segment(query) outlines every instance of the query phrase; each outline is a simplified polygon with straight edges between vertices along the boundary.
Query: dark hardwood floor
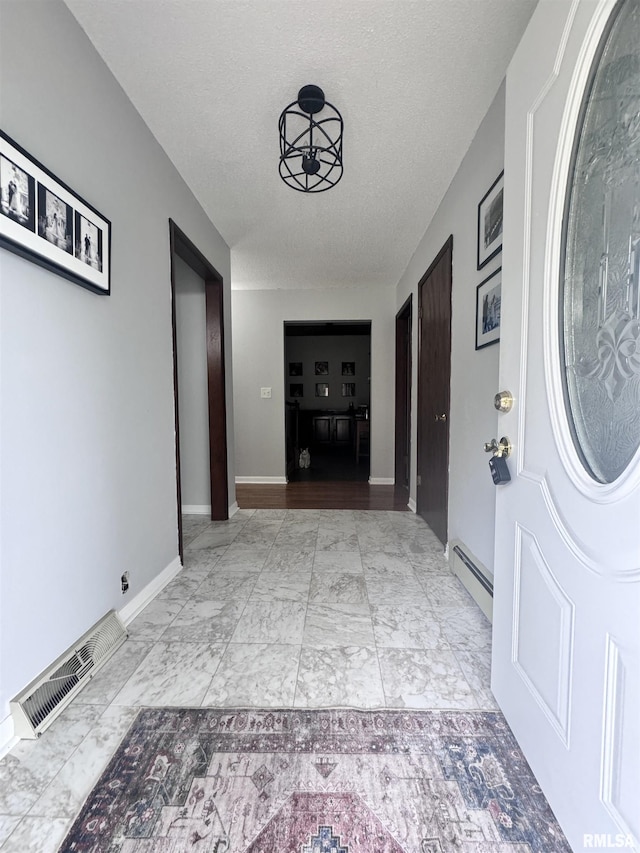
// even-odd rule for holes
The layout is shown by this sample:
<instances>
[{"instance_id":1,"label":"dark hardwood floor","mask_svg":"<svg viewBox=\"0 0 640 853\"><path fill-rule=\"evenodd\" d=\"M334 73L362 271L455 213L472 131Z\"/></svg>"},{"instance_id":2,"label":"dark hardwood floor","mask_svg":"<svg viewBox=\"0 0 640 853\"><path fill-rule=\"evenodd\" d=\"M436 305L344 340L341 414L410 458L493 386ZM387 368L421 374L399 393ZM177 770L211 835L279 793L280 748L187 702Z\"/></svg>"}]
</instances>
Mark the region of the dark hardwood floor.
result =
<instances>
[{"instance_id":1,"label":"dark hardwood floor","mask_svg":"<svg viewBox=\"0 0 640 853\"><path fill-rule=\"evenodd\" d=\"M392 485L370 485L366 482L292 482L282 485L236 484L236 497L239 507L243 509L341 509L407 511L408 493L404 490L398 490Z\"/></svg>"},{"instance_id":2,"label":"dark hardwood floor","mask_svg":"<svg viewBox=\"0 0 640 853\"><path fill-rule=\"evenodd\" d=\"M290 483L297 482L334 482L355 481L367 483L370 472L369 459L367 455L356 462L353 449L350 447L346 449L339 448L327 449L312 449L311 458L311 466L307 469L296 468L289 476Z\"/></svg>"}]
</instances>

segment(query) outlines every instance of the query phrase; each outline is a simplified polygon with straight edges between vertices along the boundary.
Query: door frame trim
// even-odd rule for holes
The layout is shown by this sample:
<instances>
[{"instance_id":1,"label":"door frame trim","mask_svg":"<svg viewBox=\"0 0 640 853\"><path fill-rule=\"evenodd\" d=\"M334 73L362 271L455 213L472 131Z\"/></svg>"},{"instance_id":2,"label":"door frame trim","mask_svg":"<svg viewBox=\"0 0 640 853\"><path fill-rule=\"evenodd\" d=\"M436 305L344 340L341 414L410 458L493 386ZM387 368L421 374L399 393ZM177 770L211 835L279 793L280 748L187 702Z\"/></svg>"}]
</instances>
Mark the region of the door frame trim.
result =
<instances>
[{"instance_id":1,"label":"door frame trim","mask_svg":"<svg viewBox=\"0 0 640 853\"><path fill-rule=\"evenodd\" d=\"M394 479L396 487L405 488L399 485L398 430L398 423L406 421L405 425L408 437L406 450L408 459L407 482L407 495L410 495L411 471L411 420L412 396L411 391L412 373L413 294L411 292L396 315L396 335L395 408ZM406 358L400 357L403 352L407 353Z\"/></svg>"},{"instance_id":2,"label":"door frame trim","mask_svg":"<svg viewBox=\"0 0 640 853\"><path fill-rule=\"evenodd\" d=\"M226 381L224 342L223 278L172 219L169 219L172 342L173 358L174 414L176 451L176 496L177 500L179 556L182 562L184 554L182 520L178 374L176 308L175 258L179 257L205 282L205 297L209 431L210 484L211 492L211 520L228 520L228 472L227 449Z\"/></svg>"}]
</instances>

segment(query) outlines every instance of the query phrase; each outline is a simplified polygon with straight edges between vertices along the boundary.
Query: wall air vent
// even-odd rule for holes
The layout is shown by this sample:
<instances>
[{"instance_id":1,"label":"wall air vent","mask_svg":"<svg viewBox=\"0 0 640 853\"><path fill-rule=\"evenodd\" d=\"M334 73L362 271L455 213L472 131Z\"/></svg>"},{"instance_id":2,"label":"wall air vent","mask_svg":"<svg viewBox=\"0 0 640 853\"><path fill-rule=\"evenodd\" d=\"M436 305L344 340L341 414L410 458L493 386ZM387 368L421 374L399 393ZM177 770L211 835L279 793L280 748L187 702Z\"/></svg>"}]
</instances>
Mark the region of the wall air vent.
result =
<instances>
[{"instance_id":1,"label":"wall air vent","mask_svg":"<svg viewBox=\"0 0 640 853\"><path fill-rule=\"evenodd\" d=\"M67 705L71 700L108 660L127 638L127 631L115 611L111 611L100 620L65 653L61 656L10 703L15 736L21 738L37 738Z\"/></svg>"}]
</instances>

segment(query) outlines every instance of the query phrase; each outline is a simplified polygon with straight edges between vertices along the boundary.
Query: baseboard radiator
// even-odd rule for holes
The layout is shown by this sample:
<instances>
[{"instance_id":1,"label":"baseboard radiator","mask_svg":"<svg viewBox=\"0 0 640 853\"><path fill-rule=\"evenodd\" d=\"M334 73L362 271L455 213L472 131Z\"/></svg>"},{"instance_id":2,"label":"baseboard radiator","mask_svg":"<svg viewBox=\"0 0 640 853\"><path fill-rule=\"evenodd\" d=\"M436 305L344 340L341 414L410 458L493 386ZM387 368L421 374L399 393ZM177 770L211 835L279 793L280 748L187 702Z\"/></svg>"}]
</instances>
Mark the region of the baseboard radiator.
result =
<instances>
[{"instance_id":1,"label":"baseboard radiator","mask_svg":"<svg viewBox=\"0 0 640 853\"><path fill-rule=\"evenodd\" d=\"M11 701L10 708L14 726L14 736L21 738L37 738L53 721L84 686L122 644L128 636L126 629L115 611L111 611L100 620L23 691Z\"/></svg>"},{"instance_id":2,"label":"baseboard radiator","mask_svg":"<svg viewBox=\"0 0 640 853\"><path fill-rule=\"evenodd\" d=\"M462 543L453 541L451 545L452 561L452 569L462 582L490 621L492 621L493 599L493 578L490 572L469 551Z\"/></svg>"}]
</instances>

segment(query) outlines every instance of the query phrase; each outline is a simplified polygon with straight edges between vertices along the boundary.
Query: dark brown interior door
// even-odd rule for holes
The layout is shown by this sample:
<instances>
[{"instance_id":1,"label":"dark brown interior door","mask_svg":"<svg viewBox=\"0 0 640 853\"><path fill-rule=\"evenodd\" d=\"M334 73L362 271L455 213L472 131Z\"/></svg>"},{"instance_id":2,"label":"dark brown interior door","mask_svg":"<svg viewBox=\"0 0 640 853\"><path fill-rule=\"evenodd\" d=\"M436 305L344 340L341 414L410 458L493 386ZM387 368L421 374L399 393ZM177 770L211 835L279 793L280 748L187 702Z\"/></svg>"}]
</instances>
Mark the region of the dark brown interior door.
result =
<instances>
[{"instance_id":1,"label":"dark brown interior door","mask_svg":"<svg viewBox=\"0 0 640 853\"><path fill-rule=\"evenodd\" d=\"M395 398L395 482L396 488L406 493L408 499L410 480L410 423L411 401L411 363L412 297L411 294L396 316L396 355Z\"/></svg>"},{"instance_id":2,"label":"dark brown interior door","mask_svg":"<svg viewBox=\"0 0 640 853\"><path fill-rule=\"evenodd\" d=\"M448 537L448 488L451 334L452 249L454 239L451 236L419 283L419 349L418 382L417 511L445 545Z\"/></svg>"}]
</instances>

